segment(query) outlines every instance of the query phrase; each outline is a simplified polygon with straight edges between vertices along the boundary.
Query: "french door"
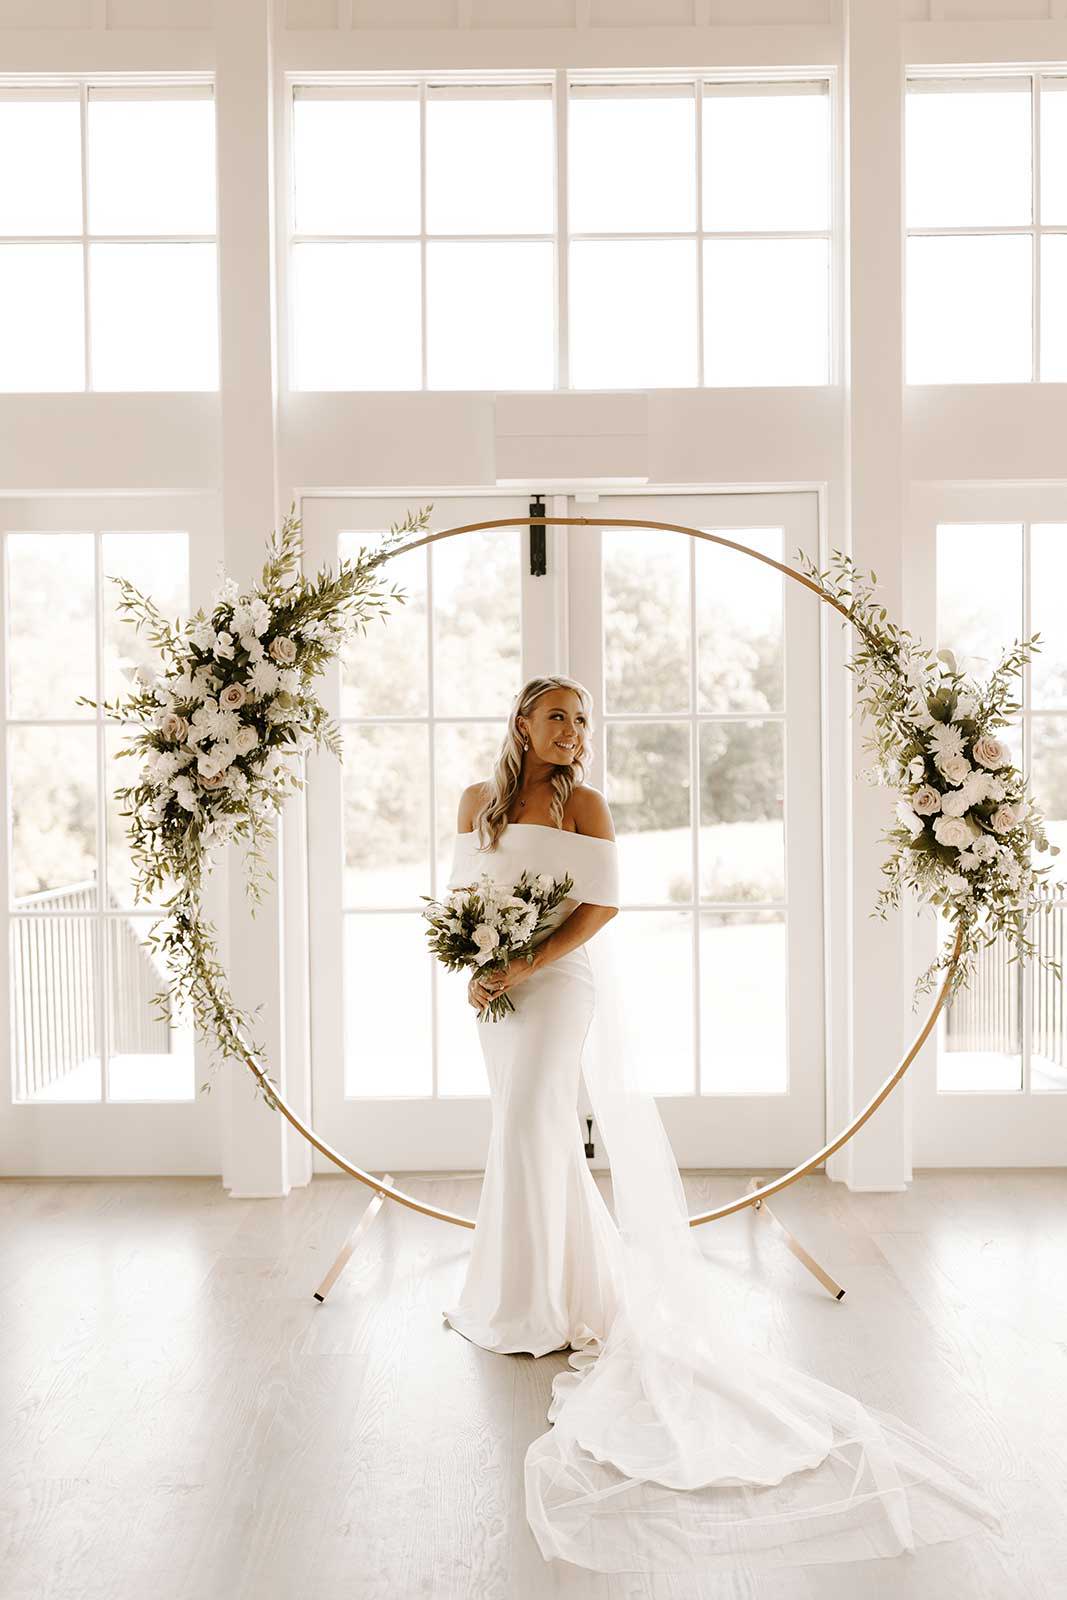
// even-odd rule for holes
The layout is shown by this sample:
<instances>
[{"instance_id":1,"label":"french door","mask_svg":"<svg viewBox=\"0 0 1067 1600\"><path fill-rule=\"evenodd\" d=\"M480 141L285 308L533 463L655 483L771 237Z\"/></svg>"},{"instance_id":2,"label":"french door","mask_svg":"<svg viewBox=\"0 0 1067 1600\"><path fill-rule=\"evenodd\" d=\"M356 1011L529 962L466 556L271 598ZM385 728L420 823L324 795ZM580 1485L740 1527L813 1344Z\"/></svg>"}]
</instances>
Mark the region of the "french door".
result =
<instances>
[{"instance_id":1,"label":"french door","mask_svg":"<svg viewBox=\"0 0 1067 1600\"><path fill-rule=\"evenodd\" d=\"M314 1113L318 1131L356 1160L378 1170L466 1170L483 1165L489 1126L487 1084L464 980L436 969L427 954L420 898L444 888L460 790L489 775L514 692L529 675L561 671L584 682L594 697L594 758L587 777L609 800L619 844L623 903L619 921L631 992L641 997L637 1045L680 1162L687 1166L785 1166L810 1153L824 1138L819 606L802 587L750 555L671 531L603 527L597 518L666 521L698 527L789 565L798 547L817 556L819 529L815 494L549 496L547 514L588 518L587 526L547 528L544 563L532 562L528 526L458 535L399 558L385 569L407 600L353 642L326 693L343 730L344 762L316 754L309 767ZM302 509L308 569L375 543L384 530L427 498L305 497ZM438 496L432 519L434 529L529 514L530 495Z\"/></svg>"},{"instance_id":2,"label":"french door","mask_svg":"<svg viewBox=\"0 0 1067 1600\"><path fill-rule=\"evenodd\" d=\"M114 576L125 575L169 617L187 616L210 598L219 537L216 496L202 495L7 499L0 510L3 632L0 759L5 848L0 854L2 929L0 1004L8 1064L0 1089L0 1172L40 1175L216 1174L220 1169L215 1098L197 1092L210 1067L186 1014L160 1018L152 998L166 987L166 973L146 939L164 894L137 903L126 825L115 789L135 782L140 763L124 751L135 728L119 727L77 699L112 700L128 690L133 672L159 665L149 641L120 613ZM224 903L220 881L210 881L206 898L215 921Z\"/></svg>"}]
</instances>

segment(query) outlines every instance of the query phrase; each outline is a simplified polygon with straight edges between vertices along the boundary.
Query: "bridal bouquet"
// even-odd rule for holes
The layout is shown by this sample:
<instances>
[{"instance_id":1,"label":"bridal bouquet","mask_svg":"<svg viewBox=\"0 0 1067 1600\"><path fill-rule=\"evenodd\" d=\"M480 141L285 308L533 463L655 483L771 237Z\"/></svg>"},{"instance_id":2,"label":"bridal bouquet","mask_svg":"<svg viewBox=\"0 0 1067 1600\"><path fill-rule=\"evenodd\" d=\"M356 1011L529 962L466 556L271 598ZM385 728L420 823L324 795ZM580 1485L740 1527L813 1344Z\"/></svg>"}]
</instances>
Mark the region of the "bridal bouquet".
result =
<instances>
[{"instance_id":1,"label":"bridal bouquet","mask_svg":"<svg viewBox=\"0 0 1067 1600\"><path fill-rule=\"evenodd\" d=\"M467 968L486 971L503 970L513 958L532 960L531 942L547 924L548 916L573 889L573 880L568 873L558 880L543 872L531 878L526 870L509 891L483 873L477 883L452 890L440 903L425 895L419 897L428 903L421 914L428 922L427 934L430 950L449 971ZM479 1013L479 1020L497 1020L515 1007L506 991L493 997Z\"/></svg>"},{"instance_id":2,"label":"bridal bouquet","mask_svg":"<svg viewBox=\"0 0 1067 1600\"><path fill-rule=\"evenodd\" d=\"M391 600L405 601L403 590L381 588L378 570L408 534L426 530L431 505L395 524L376 549L307 578L301 571L301 535L294 502L279 534L272 534L258 583L245 590L221 574L209 608L173 625L127 578L115 577L121 595L117 609L147 635L161 657L158 673L139 672L131 692L101 707L108 718L139 729L119 755L136 754L141 764L137 783L113 791L127 806L136 901L173 881L178 889L164 904L165 918L149 930L148 947L161 952L174 981L154 999L160 1019L167 1020L173 1005L188 1000L200 1031L235 1061L263 1051L240 1036L252 1019L235 1007L201 904L203 877L227 842L246 842L246 885L254 912L265 867L264 845L273 838L273 819L290 793L303 786L302 759L312 746L324 746L342 758L341 736L315 692L315 683L349 636Z\"/></svg>"},{"instance_id":3,"label":"bridal bouquet","mask_svg":"<svg viewBox=\"0 0 1067 1600\"><path fill-rule=\"evenodd\" d=\"M959 670L952 650L930 653L890 622L847 556L834 552L839 577L833 581L804 558L807 570L854 624L864 642L847 666L862 683L861 703L873 724L865 744L877 757L864 776L895 791L895 823L882 837L892 850L881 870L889 882L879 891L875 913L883 917L907 885L931 905L942 908L964 935L952 991L964 984L979 948L1002 933L1017 946L1012 959L1037 957L1061 978L1060 964L1040 952L1025 930L1030 913L1056 904L1043 881L1053 865L1034 866L1032 852L1060 853L1048 840L1040 813L1006 743L996 735L1021 707L1012 697L1013 679L1040 644L1040 634L1012 645L986 682L979 682ZM931 989L937 971L949 964L949 951L943 950L916 982L916 996Z\"/></svg>"}]
</instances>

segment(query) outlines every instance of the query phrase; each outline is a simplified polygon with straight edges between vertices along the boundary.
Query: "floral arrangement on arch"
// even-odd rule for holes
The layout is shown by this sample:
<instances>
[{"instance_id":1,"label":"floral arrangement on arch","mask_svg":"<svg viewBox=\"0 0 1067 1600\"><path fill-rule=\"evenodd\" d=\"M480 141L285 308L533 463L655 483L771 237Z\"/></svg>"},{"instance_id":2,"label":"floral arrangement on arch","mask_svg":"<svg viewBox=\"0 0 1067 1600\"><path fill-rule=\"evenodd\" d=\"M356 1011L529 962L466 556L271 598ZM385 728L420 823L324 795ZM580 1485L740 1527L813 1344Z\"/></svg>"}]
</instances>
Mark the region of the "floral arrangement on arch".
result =
<instances>
[{"instance_id":1,"label":"floral arrangement on arch","mask_svg":"<svg viewBox=\"0 0 1067 1600\"><path fill-rule=\"evenodd\" d=\"M140 728L118 755L136 754L142 760L138 782L113 791L126 804L136 902L174 884L146 940L165 965L171 984L153 998L157 1013L164 1021L187 1002L198 1030L221 1054L241 1062L266 1052L250 1038L254 1017L236 1006L217 949L216 930L203 913L204 878L229 843L245 843L246 890L255 915L267 871L264 847L274 838L274 821L288 795L304 786L303 758L312 747L325 747L342 758L341 735L315 692L315 682L354 632L365 632L368 620L407 596L394 585L386 591L378 570L412 534L425 534L432 505L393 525L372 555L365 550L310 579L301 573L301 524L293 503L279 533L272 534L258 583L243 591L220 571L210 608L173 624L124 576L113 577L121 592L117 610L147 636L160 655L159 672L138 670L132 692L99 705L109 719ZM273 1108L274 1098L264 1084L264 1097Z\"/></svg>"},{"instance_id":2,"label":"floral arrangement on arch","mask_svg":"<svg viewBox=\"0 0 1067 1600\"><path fill-rule=\"evenodd\" d=\"M882 837L892 850L881 868L889 882L880 889L874 914L884 917L889 906L899 906L902 889L909 887L924 901L942 910L963 936L949 997L971 978L977 953L1002 934L1016 947L1009 961L1037 958L1062 978L1061 965L1040 952L1028 932L1029 915L1054 908L1045 880L1053 865L1034 866L1033 852L1059 854L1059 847L1049 844L1041 814L1006 742L996 735L1022 707L1012 697L1012 679L1041 647L1039 632L1011 645L987 680L981 682L960 671L953 651L930 652L887 618L886 608L873 601L874 570L866 580L850 558L835 550L830 571L821 573L800 551L801 568L855 626L863 643L846 664L860 684L859 702L872 723L865 745L877 758L864 774L868 781L896 790L895 822ZM951 950L945 947L917 979L912 1003L931 989L939 972L949 967Z\"/></svg>"},{"instance_id":3,"label":"floral arrangement on arch","mask_svg":"<svg viewBox=\"0 0 1067 1600\"><path fill-rule=\"evenodd\" d=\"M99 705L109 719L139 728L121 754L141 757L139 781L114 791L129 821L135 902L174 885L148 935L148 946L161 954L170 982L153 1000L164 1021L187 1002L198 1030L222 1058L257 1063L257 1081L269 1106L277 1106L261 1063L266 1051L250 1037L254 1017L236 1007L203 904L204 881L226 844L245 843L246 889L254 915L266 869L264 850L286 797L304 785L303 761L310 748L325 747L342 759L340 734L314 689L349 637L406 595L381 581L380 567L426 538L432 504L394 524L377 548L308 577L301 572L301 525L293 503L280 531L271 534L259 582L244 590L221 574L209 610L172 623L127 579L119 576L119 612L145 632L161 658L157 674L138 671L132 692ZM1029 915L1042 905L1041 880L1053 868L1033 866L1032 851L1050 849L1040 814L997 731L1016 709L1010 682L1040 638L1015 643L987 682L979 685L959 672L950 651L931 656L873 600L874 572L867 583L848 557L834 551L832 571L823 573L798 551L807 580L857 629L863 644L847 664L861 684L860 703L874 726L868 745L878 757L866 776L897 790L896 823L885 836L891 848L875 913L883 917L907 884L932 905L944 907L963 936L952 989L968 980L978 950L1002 932L1015 942L1018 958L1040 957L1061 976L1059 965L1040 954L1026 932ZM951 957L946 948L917 980L916 995L927 991Z\"/></svg>"}]
</instances>

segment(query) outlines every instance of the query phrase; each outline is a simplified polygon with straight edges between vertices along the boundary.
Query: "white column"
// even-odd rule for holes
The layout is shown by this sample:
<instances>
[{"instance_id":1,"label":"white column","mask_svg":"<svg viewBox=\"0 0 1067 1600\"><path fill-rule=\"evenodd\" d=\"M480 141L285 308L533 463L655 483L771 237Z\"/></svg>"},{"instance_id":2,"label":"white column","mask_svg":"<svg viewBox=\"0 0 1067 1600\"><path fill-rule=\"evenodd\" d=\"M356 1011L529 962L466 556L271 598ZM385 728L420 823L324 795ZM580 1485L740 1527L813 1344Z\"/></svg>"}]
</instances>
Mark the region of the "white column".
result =
<instances>
[{"instance_id":1,"label":"white column","mask_svg":"<svg viewBox=\"0 0 1067 1600\"><path fill-rule=\"evenodd\" d=\"M903 278L902 257L903 79L898 8L879 0L845 0L845 78L848 305L846 335L846 490L851 554L861 569L877 572L879 596L892 618L901 619L904 506L903 457ZM872 761L862 744L866 729L853 693L851 893L851 1109L854 1116L897 1063L910 1014L903 992L902 913L890 912L885 921L872 917L887 847L878 839L893 816L890 792L867 785L857 774ZM908 1085L904 1083L889 1097L842 1153L841 1177L856 1190L902 1190L911 1179Z\"/></svg>"},{"instance_id":2,"label":"white column","mask_svg":"<svg viewBox=\"0 0 1067 1600\"><path fill-rule=\"evenodd\" d=\"M277 429L273 240L271 0L228 0L216 9L217 117L220 320L221 509L226 570L243 585L254 579L263 561L265 538L281 521L276 475ZM243 866L235 850L230 869L226 960L235 999L242 1008L258 1012L255 1036L266 1048L269 1070L283 1091L288 1093L281 871L282 849L277 845L268 852L267 866L276 881L265 880L262 902L252 917L246 899ZM285 1120L266 1106L247 1068L229 1064L223 1082L223 1183L235 1197L284 1195L291 1185Z\"/></svg>"}]
</instances>

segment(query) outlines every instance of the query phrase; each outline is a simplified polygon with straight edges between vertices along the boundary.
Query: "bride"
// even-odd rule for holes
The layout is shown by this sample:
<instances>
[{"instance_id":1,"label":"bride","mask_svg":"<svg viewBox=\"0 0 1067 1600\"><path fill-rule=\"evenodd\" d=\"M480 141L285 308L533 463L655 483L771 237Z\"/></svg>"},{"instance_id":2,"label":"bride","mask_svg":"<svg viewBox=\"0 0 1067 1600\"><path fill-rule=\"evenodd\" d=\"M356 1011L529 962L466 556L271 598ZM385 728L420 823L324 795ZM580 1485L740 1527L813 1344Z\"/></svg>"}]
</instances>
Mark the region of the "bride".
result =
<instances>
[{"instance_id":1,"label":"bride","mask_svg":"<svg viewBox=\"0 0 1067 1600\"><path fill-rule=\"evenodd\" d=\"M633 1049L611 924L620 902L613 822L604 796L583 782L590 748L592 700L585 686L566 676L531 678L515 697L491 781L466 787L459 803L450 888L470 884L483 872L510 888L523 869L573 878L573 890L537 937L533 958L469 980L468 1001L478 1010L505 988L516 1009L477 1026L489 1081L493 1124L467 1271L457 1300L442 1313L450 1326L489 1352L541 1355L569 1349L568 1367L554 1375L547 1432L530 1443L525 1460L526 1513L542 1554L601 1571L699 1571L702 1600L748 1596L755 1572L909 1554L909 1584L927 1570L918 1564L927 1547L1004 1528L980 1482L960 1461L905 1422L778 1360L730 1327L718 1304L713 1264L696 1245L677 1163ZM587 1166L577 1115L578 1074L583 1075L612 1169L613 1218Z\"/></svg>"}]
</instances>

